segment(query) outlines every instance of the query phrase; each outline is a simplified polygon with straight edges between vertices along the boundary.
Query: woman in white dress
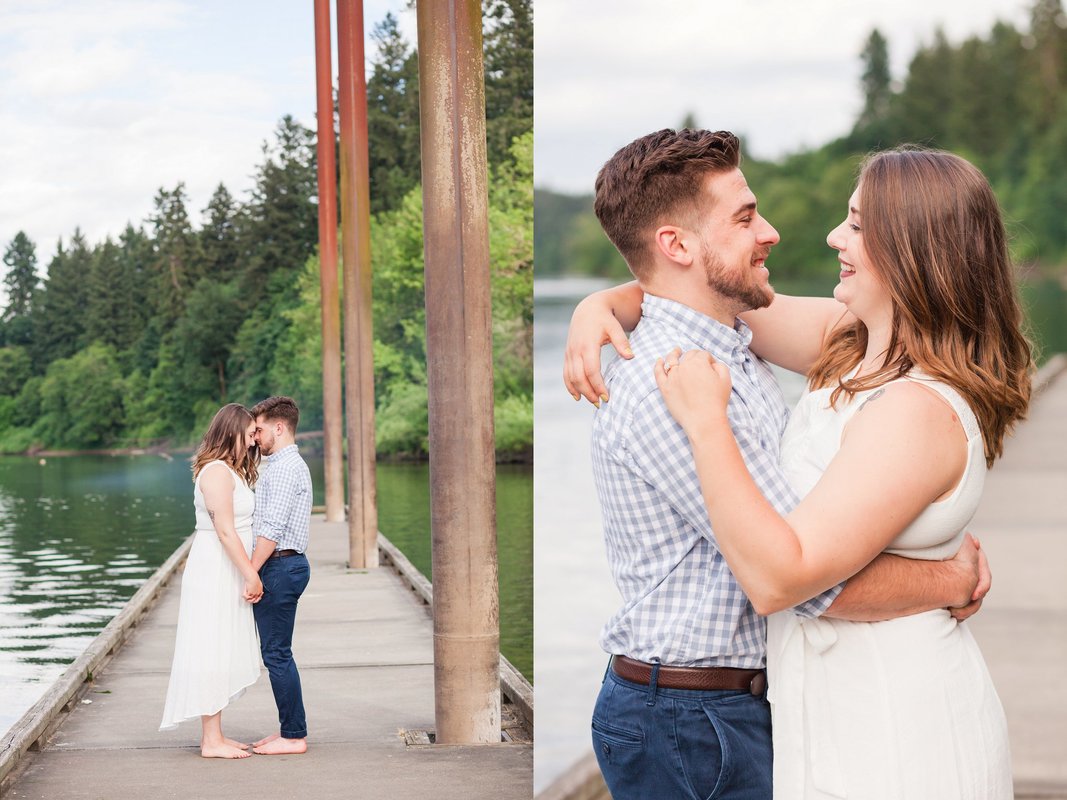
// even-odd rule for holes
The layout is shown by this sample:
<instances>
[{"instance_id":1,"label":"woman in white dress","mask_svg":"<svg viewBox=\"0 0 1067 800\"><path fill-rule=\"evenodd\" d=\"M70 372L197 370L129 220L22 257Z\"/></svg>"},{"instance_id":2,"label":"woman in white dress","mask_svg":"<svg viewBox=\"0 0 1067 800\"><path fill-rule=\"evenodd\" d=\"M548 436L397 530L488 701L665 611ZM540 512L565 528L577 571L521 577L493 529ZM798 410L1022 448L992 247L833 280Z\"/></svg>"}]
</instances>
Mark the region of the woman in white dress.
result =
<instances>
[{"instance_id":1,"label":"woman in white dress","mask_svg":"<svg viewBox=\"0 0 1067 800\"><path fill-rule=\"evenodd\" d=\"M725 416L731 389L729 370L702 351L668 354L656 364L656 379L670 410L689 437L716 540L739 583L759 613L772 614L768 622L768 679L773 718L775 798L1002 800L1013 796L1005 717L981 655L965 624L942 609L875 623L823 618L803 621L786 610L854 575L883 551L914 558L946 559L956 551L979 501L986 470L1002 452L1004 436L1026 412L1030 394L1031 350L1020 330L1021 316L999 207L985 177L964 159L939 151L904 149L874 154L865 162L845 220L827 236L842 267L833 300L777 296L768 308L741 316L753 331L752 349L757 355L808 376L809 391L801 400L782 441L782 466L802 501L784 518L765 500L748 473ZM619 287L608 304L631 322L640 313L633 290ZM600 319L597 335L584 342L587 364L604 331L621 343L619 324ZM568 368L570 387L587 390Z\"/></svg>"},{"instance_id":2,"label":"woman in white dress","mask_svg":"<svg viewBox=\"0 0 1067 800\"><path fill-rule=\"evenodd\" d=\"M180 606L172 670L160 730L171 730L184 720L199 717L202 723L201 756L208 758L244 758L250 755L247 745L223 736L220 712L260 676L260 656L251 604L262 596L263 586L251 563L254 486L257 475L258 452L254 440L255 423L248 410L238 404L228 404L217 412L193 459L194 499L197 532L182 577Z\"/></svg>"}]
</instances>

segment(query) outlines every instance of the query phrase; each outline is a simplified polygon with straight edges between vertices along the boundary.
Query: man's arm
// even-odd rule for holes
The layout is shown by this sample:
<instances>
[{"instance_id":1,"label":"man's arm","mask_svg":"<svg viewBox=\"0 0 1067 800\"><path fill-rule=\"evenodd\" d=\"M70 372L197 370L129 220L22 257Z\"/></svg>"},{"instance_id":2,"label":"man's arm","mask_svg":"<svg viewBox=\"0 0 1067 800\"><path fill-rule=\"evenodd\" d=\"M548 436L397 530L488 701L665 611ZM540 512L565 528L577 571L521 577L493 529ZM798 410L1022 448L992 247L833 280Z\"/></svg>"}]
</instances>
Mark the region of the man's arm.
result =
<instances>
[{"instance_id":1,"label":"man's arm","mask_svg":"<svg viewBox=\"0 0 1067 800\"><path fill-rule=\"evenodd\" d=\"M252 554L251 560L253 568L258 572L266 561L270 558L276 548L277 544L275 540L262 536L257 536L255 547Z\"/></svg>"},{"instance_id":2,"label":"man's arm","mask_svg":"<svg viewBox=\"0 0 1067 800\"><path fill-rule=\"evenodd\" d=\"M991 576L986 558L977 541L968 534L956 555L947 561L926 561L882 554L846 582L845 587L824 614L829 617L855 621L880 621L947 607L960 622L977 611L991 585Z\"/></svg>"}]
</instances>

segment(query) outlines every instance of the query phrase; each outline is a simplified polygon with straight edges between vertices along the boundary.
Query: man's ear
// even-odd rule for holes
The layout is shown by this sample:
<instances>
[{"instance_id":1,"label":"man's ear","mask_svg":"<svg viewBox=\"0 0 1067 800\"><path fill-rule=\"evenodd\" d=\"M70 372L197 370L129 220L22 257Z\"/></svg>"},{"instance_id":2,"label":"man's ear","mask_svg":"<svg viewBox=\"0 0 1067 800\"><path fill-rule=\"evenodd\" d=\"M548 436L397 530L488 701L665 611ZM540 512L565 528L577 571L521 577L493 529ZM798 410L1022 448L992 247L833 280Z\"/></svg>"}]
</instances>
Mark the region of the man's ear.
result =
<instances>
[{"instance_id":1,"label":"man's ear","mask_svg":"<svg viewBox=\"0 0 1067 800\"><path fill-rule=\"evenodd\" d=\"M655 233L655 243L660 252L677 265L685 267L691 266L695 257L695 238L692 233L681 227L669 225L665 225L658 228Z\"/></svg>"}]
</instances>

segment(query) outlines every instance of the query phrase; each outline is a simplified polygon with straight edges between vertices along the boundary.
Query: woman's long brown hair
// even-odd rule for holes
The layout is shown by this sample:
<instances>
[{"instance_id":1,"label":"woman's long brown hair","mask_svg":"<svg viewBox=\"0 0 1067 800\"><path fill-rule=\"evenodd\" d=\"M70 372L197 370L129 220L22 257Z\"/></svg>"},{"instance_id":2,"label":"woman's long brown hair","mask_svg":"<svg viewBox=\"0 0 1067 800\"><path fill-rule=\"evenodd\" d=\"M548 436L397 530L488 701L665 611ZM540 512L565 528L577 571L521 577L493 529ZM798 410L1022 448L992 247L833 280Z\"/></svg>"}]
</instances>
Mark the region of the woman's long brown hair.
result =
<instances>
[{"instance_id":1,"label":"woman's long brown hair","mask_svg":"<svg viewBox=\"0 0 1067 800\"><path fill-rule=\"evenodd\" d=\"M239 404L232 403L223 407L216 413L194 456L192 469L194 481L206 464L216 460L224 461L239 474L248 486L253 486L257 480L259 455L258 448L245 449L244 455L238 463L237 455L241 448L246 429L253 418L248 410Z\"/></svg>"},{"instance_id":2,"label":"woman's long brown hair","mask_svg":"<svg viewBox=\"0 0 1067 800\"><path fill-rule=\"evenodd\" d=\"M830 401L882 385L915 369L956 389L967 400L980 423L988 466L1003 453L1003 438L1026 413L1030 398L1033 365L1030 345L1022 330L1022 316L1000 208L988 182L979 170L963 158L941 151L905 147L868 156L857 179L864 243L869 263L890 295L893 307L891 337L884 367L861 379L843 380L843 376L864 359L868 331L861 321L833 332L808 376L811 389L836 385Z\"/></svg>"}]
</instances>

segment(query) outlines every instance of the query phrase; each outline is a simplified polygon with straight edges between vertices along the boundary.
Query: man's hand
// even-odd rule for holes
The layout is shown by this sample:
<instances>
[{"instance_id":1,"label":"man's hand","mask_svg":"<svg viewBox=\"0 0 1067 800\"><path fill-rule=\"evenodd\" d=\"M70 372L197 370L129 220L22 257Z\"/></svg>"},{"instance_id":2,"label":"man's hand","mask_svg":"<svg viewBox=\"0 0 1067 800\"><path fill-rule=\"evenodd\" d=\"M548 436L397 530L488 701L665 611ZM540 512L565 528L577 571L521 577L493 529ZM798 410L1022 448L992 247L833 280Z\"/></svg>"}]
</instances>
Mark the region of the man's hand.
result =
<instances>
[{"instance_id":1,"label":"man's hand","mask_svg":"<svg viewBox=\"0 0 1067 800\"><path fill-rule=\"evenodd\" d=\"M985 552L981 549L980 542L968 532L959 550L950 562L960 566L963 586L972 586L970 594L961 597L962 602L949 608L950 613L957 621L962 622L975 614L980 608L991 587L991 573Z\"/></svg>"}]
</instances>

